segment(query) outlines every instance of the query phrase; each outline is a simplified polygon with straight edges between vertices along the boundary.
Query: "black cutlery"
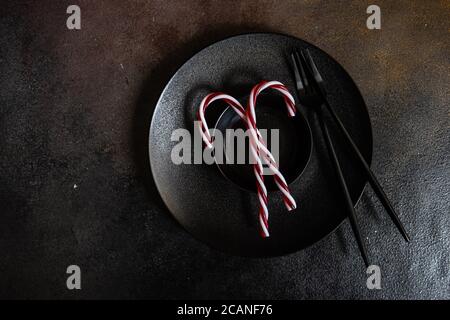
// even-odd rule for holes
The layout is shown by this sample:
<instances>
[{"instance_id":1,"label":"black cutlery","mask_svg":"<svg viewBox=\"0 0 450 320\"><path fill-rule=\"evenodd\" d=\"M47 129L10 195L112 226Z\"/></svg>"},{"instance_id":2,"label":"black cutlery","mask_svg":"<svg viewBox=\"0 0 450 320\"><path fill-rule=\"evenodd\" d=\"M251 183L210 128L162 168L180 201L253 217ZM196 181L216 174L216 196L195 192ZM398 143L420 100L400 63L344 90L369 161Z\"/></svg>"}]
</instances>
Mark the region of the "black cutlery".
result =
<instances>
[{"instance_id":1,"label":"black cutlery","mask_svg":"<svg viewBox=\"0 0 450 320\"><path fill-rule=\"evenodd\" d=\"M326 99L326 91L324 87L324 82L312 57L308 49L305 55L311 70L313 73L314 79L318 86L323 100L323 103L347 141L351 150L361 164L374 191L378 197L392 220L406 241L409 242L410 238L399 218L397 213L388 199L383 189L372 171L345 127Z\"/></svg>"},{"instance_id":2,"label":"black cutlery","mask_svg":"<svg viewBox=\"0 0 450 320\"><path fill-rule=\"evenodd\" d=\"M409 237L399 218L378 181L356 145L340 120L326 99L326 91L324 85L324 81L315 63L308 50L299 54L296 50L291 55L293 62L294 74L299 98L302 103L308 106L312 107L316 110L329 153L338 177L339 183L344 195L346 206L348 210L350 222L363 258L366 266L369 264L365 247L361 237L355 214L355 211L348 190L328 129L324 120L322 106L324 106L331 115L351 148L350 149L356 156L363 168L372 187L394 223L407 242Z\"/></svg>"},{"instance_id":3,"label":"black cutlery","mask_svg":"<svg viewBox=\"0 0 450 320\"><path fill-rule=\"evenodd\" d=\"M345 181L340 164L338 159L326 124L324 120L322 108L323 100L319 94L306 61L304 58L303 53L300 55L295 51L292 55L297 92L299 97L299 101L306 106L314 108L317 114L324 138L338 178L340 187L344 195L345 203L352 229L366 267L370 265L364 243L362 240L356 217L354 206Z\"/></svg>"}]
</instances>

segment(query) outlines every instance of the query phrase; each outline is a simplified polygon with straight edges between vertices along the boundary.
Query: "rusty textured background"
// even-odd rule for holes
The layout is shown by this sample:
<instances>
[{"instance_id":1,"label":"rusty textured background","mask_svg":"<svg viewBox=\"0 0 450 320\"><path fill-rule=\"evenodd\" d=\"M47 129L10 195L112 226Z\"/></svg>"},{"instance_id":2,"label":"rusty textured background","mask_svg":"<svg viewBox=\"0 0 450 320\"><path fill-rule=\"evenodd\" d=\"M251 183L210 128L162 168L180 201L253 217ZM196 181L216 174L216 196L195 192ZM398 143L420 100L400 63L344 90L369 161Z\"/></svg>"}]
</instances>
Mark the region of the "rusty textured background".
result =
<instances>
[{"instance_id":1,"label":"rusty textured background","mask_svg":"<svg viewBox=\"0 0 450 320\"><path fill-rule=\"evenodd\" d=\"M373 299L382 298L450 298L450 221L449 191L450 1L375 1L382 9L382 30L370 31L365 27L366 7L374 1L287 0L283 1L48 1L13 1L2 3L0 21L0 298L347 298ZM382 268L382 290L370 291L365 287L366 276L347 222L333 234L308 249L286 257L270 259L249 259L233 257L212 250L195 240L179 227L166 211L150 179L146 147L149 122L155 102L168 78L191 55L206 45L230 35L250 31L275 31L297 36L325 50L344 66L360 87L371 114L374 137L373 167L413 236L413 242L406 246L369 190L358 207L358 213L366 217L363 229L371 254ZM65 288L66 266L77 263L82 269L82 291L70 291ZM66 7L76 2L82 9L82 31L69 31L66 27Z\"/></svg>"}]
</instances>

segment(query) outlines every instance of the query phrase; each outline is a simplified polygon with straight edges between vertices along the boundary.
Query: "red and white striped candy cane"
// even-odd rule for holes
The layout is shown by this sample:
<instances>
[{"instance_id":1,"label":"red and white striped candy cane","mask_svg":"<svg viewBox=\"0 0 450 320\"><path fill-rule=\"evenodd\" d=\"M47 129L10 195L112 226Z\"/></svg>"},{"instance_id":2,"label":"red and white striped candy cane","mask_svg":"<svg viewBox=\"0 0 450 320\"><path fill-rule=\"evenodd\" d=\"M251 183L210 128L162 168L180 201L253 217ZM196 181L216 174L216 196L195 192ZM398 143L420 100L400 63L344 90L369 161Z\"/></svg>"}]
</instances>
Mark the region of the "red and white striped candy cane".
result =
<instances>
[{"instance_id":1,"label":"red and white striped candy cane","mask_svg":"<svg viewBox=\"0 0 450 320\"><path fill-rule=\"evenodd\" d=\"M239 115L244 122L248 129L248 122L246 118L246 112L244 108L236 99L229 95L219 92L215 93L212 93L206 96L202 101L199 108L197 113L197 117L199 122L199 128L202 139L204 141L208 148L213 148L212 139L210 135L209 128L205 119L205 112L209 105L218 100L224 100L228 105L232 107L235 112ZM276 162L273 156L267 148L264 143L262 136L256 127L256 134L258 138L257 142L257 146L263 151L263 155L268 162ZM268 167L273 169L274 174L281 175L276 167Z\"/></svg>"},{"instance_id":2,"label":"red and white striped candy cane","mask_svg":"<svg viewBox=\"0 0 450 320\"><path fill-rule=\"evenodd\" d=\"M242 106L237 100L230 96L219 92L210 94L203 99L198 111L199 127L202 138L209 149L213 147L211 138L204 114L208 106L213 102L219 100L223 100L232 107L237 114L245 121L252 134L250 138L251 153L255 161L254 167L254 171L257 183L257 192L260 205L259 214L259 218L261 230L261 234L264 238L269 236L268 225L267 190L264 184L263 166L258 151L261 150L264 157L275 177L276 184L283 193L289 192L286 181L278 169L274 158L265 145L262 137L259 131L256 127L256 121L254 121L255 126L251 126L247 118L247 114ZM280 82L273 82L273 88L286 92L290 96L286 88ZM284 201L289 211L295 208L295 202L289 193L291 202ZM295 103L291 95L291 99L285 97L286 102L293 102L292 109L295 116Z\"/></svg>"},{"instance_id":3,"label":"red and white striped candy cane","mask_svg":"<svg viewBox=\"0 0 450 320\"><path fill-rule=\"evenodd\" d=\"M208 106L215 101L219 100L223 100L234 109L234 110L241 118L245 123L248 129L248 122L246 116L246 112L242 105L234 98L232 96L219 92L215 93L212 93L206 96L202 101L199 108L197 113L197 117L199 122L199 128L202 139L209 148L213 148L212 139L209 132L209 128L205 119L205 112ZM256 134L258 138L257 143L258 148L261 148L264 158L270 163L275 163L275 159L271 153L267 148L261 134L256 127ZM270 168L276 174L282 176L276 167L272 166L268 168Z\"/></svg>"},{"instance_id":4,"label":"red and white striped candy cane","mask_svg":"<svg viewBox=\"0 0 450 320\"><path fill-rule=\"evenodd\" d=\"M255 135L250 136L250 145L256 145L256 147L250 148L253 157L256 161L254 167L255 177L257 181L257 192L260 205L259 208L259 216L261 235L264 237L269 237L268 226L267 190L264 184L263 167L262 162L256 151L259 145L263 140L258 130L254 129ZM248 127L245 110L241 104L236 99L231 96L219 92L217 93L212 93L206 96L202 101L198 110L197 117L199 121L199 129L203 140L208 148L213 148L212 140L207 123L205 119L205 112L209 105L218 100L222 100L232 107L234 111L238 114ZM271 156L266 158L269 162L273 156L268 152ZM264 145L263 147L267 150Z\"/></svg>"},{"instance_id":5,"label":"red and white striped candy cane","mask_svg":"<svg viewBox=\"0 0 450 320\"><path fill-rule=\"evenodd\" d=\"M264 90L270 88L277 90L283 95L290 118L291 117L295 116L296 111L295 104L295 100L284 85L277 81L263 81L254 87L251 92L246 112L247 119L250 132L253 137L251 140L257 139L256 115L255 111L256 101L259 94ZM283 200L288 210L292 210L296 208L296 203L291 194L285 179L281 174L277 174L274 172L279 172L277 167L275 167L275 160L272 155L268 153L262 147L261 150L271 159L268 162L269 168L275 173L274 179L277 186L283 195ZM257 145L251 143L251 148L255 149ZM255 174L260 169L255 167ZM266 216L264 220L268 220L268 216ZM257 146L265 145L261 143ZM255 153L259 153L258 149ZM262 196L261 202L264 198Z\"/></svg>"},{"instance_id":6,"label":"red and white striped candy cane","mask_svg":"<svg viewBox=\"0 0 450 320\"><path fill-rule=\"evenodd\" d=\"M245 114L245 110L241 104L237 100L231 96L220 92L212 93L207 95L202 101L199 108L197 113L197 117L199 121L199 127L202 138L207 147L211 149L213 148L211 134L210 136L209 129L207 123L205 119L205 112L208 106L215 101L220 100L224 100L228 105L232 107L235 112L242 118L240 119L245 119L246 115Z\"/></svg>"},{"instance_id":7,"label":"red and white striped candy cane","mask_svg":"<svg viewBox=\"0 0 450 320\"><path fill-rule=\"evenodd\" d=\"M210 135L208 126L205 119L205 112L208 106L213 102L219 100L223 100L234 109L234 111L238 114L248 127L248 122L246 118L246 114L245 110L239 102L233 97L223 93L217 92L219 93L212 93L205 97L202 101L200 107L198 111L197 117L200 123L199 124L200 133L204 142L209 148L213 147L212 143L212 139ZM269 169L282 180L285 181L285 179L276 166L276 162L273 156L266 146L261 134L256 127L257 143L257 147L256 149L260 148L266 161L269 163ZM257 161L261 159L258 156L256 160ZM254 155L258 155L255 152ZM253 138L252 136L249 138Z\"/></svg>"}]
</instances>

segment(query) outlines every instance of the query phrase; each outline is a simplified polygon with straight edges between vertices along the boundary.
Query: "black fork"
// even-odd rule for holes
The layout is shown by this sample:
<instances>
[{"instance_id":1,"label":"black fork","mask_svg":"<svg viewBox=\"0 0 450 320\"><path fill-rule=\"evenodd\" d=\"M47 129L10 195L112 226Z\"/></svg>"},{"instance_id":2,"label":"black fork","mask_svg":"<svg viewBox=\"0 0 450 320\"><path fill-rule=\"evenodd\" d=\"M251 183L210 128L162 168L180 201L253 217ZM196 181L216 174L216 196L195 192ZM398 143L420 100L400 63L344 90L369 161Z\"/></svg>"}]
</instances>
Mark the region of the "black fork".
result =
<instances>
[{"instance_id":1,"label":"black fork","mask_svg":"<svg viewBox=\"0 0 450 320\"><path fill-rule=\"evenodd\" d=\"M355 155L365 172L371 186L393 222L406 241L409 242L410 238L399 218L395 210L384 191L378 180L372 171L345 127L326 99L326 91L324 87L324 81L318 70L318 69L313 59L308 50L306 50L306 57L316 83L320 91L320 94L323 99L323 103L328 111L331 115L333 120L345 138L345 139L350 147L350 151Z\"/></svg>"},{"instance_id":2,"label":"black fork","mask_svg":"<svg viewBox=\"0 0 450 320\"><path fill-rule=\"evenodd\" d=\"M318 75L321 79L319 72L308 65L307 60L303 52L299 53L295 50L292 55L296 85L299 99L306 106L311 107L316 111L325 141L336 172L340 187L344 196L345 203L352 229L366 267L370 265L367 254L366 248L362 240L360 231L356 217L355 211L343 173L338 159L326 124L324 120L322 107L324 104L324 100L322 94L322 89L316 82L314 78L314 74Z\"/></svg>"}]
</instances>

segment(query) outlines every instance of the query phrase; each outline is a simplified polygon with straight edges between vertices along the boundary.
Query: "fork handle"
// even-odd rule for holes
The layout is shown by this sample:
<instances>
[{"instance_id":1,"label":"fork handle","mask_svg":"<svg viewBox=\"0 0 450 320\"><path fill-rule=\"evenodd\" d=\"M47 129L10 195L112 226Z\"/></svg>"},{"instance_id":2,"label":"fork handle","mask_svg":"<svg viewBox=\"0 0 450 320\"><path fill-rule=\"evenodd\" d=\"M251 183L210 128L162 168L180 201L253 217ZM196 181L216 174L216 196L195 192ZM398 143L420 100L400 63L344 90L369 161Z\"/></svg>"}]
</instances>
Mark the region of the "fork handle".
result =
<instances>
[{"instance_id":1,"label":"fork handle","mask_svg":"<svg viewBox=\"0 0 450 320\"><path fill-rule=\"evenodd\" d=\"M333 119L345 137L353 152L355 154L362 165L367 175L369 181L374 191L395 225L406 241L409 242L410 238L408 234L400 220L395 210L377 179L364 158L343 124L337 115L331 107L327 101L325 101L325 105L328 111L331 115Z\"/></svg>"},{"instance_id":2,"label":"fork handle","mask_svg":"<svg viewBox=\"0 0 450 320\"><path fill-rule=\"evenodd\" d=\"M362 239L359 227L357 221L354 207L353 202L350 196L348 188L343 175L342 170L333 145L328 129L324 120L323 115L322 107L320 106L317 110L319 120L323 135L325 139L326 145L337 175L340 187L344 195L345 203L352 229L354 234L360 251L366 267L370 266L368 259L366 248Z\"/></svg>"}]
</instances>

